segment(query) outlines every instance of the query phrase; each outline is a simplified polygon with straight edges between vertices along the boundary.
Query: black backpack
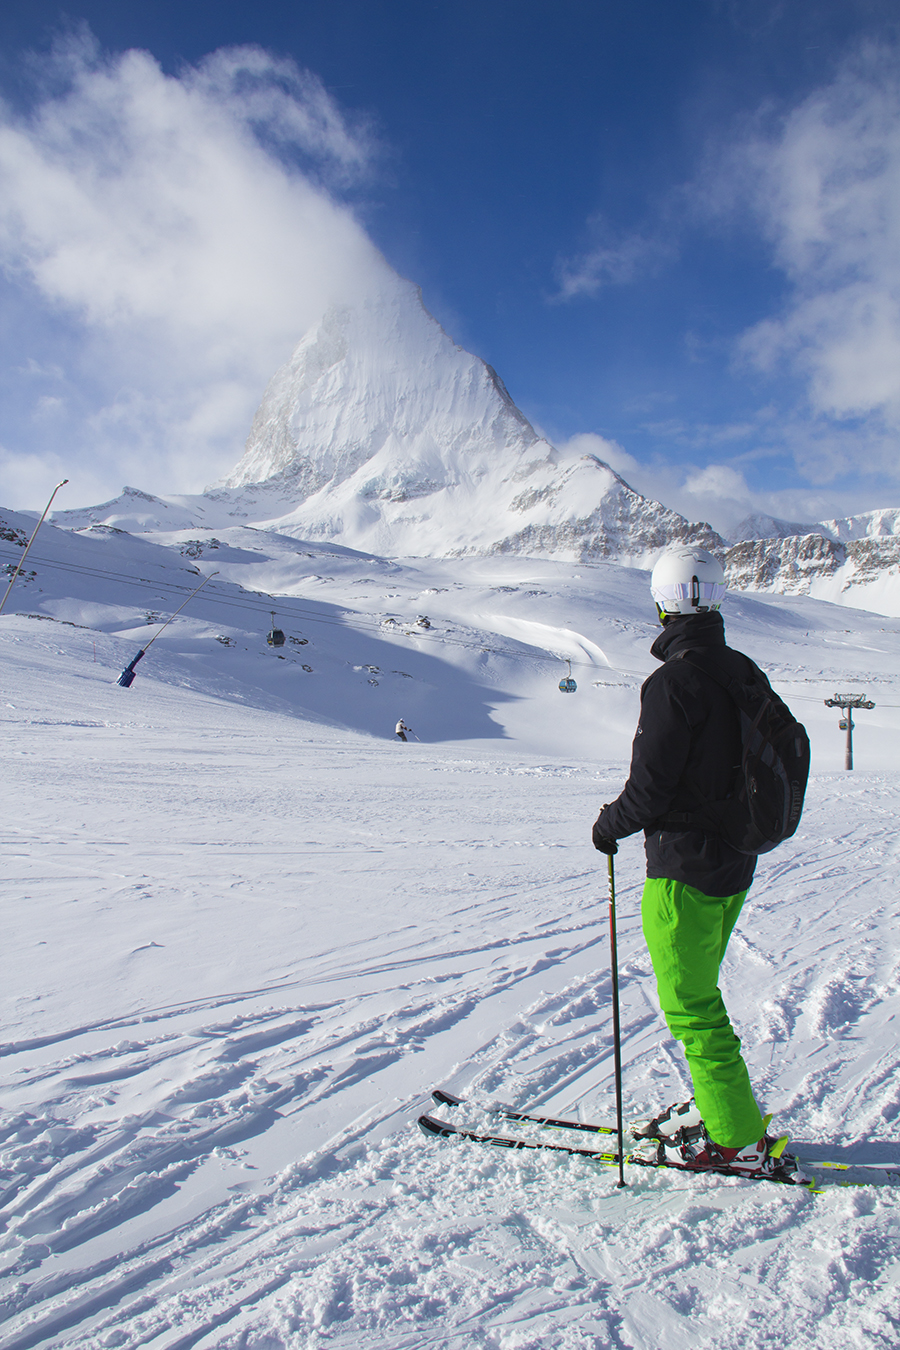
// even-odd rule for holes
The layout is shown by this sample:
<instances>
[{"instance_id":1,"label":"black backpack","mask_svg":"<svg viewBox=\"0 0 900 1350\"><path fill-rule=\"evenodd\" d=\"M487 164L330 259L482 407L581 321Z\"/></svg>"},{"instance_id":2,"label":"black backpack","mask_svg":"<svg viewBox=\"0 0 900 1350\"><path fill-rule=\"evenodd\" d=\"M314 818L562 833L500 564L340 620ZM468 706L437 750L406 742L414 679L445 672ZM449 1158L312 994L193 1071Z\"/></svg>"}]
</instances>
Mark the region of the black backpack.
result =
<instances>
[{"instance_id":1,"label":"black backpack","mask_svg":"<svg viewBox=\"0 0 900 1350\"><path fill-rule=\"evenodd\" d=\"M768 852L795 833L801 817L810 764L810 747L806 730L772 689L766 676L748 657L745 676L732 676L716 666L715 659L709 660L705 649L690 649L678 655L713 679L730 695L738 712L743 755L732 790L726 799L711 803L693 783L690 788L702 802L702 810L666 815L664 826L688 825L716 833L740 853L757 854Z\"/></svg>"}]
</instances>

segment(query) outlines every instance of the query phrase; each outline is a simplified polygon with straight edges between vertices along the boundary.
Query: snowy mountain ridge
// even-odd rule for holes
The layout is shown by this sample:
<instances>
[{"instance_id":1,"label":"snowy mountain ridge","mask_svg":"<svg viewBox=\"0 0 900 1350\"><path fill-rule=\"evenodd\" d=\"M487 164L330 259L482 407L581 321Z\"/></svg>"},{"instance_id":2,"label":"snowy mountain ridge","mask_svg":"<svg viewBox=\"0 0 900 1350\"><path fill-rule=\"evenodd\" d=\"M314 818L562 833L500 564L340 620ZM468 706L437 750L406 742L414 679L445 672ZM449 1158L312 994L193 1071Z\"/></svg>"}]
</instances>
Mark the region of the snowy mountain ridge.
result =
<instances>
[{"instance_id":1,"label":"snowy mountain ridge","mask_svg":"<svg viewBox=\"0 0 900 1350\"><path fill-rule=\"evenodd\" d=\"M418 288L393 276L355 307L335 307L301 340L289 361L272 378L254 420L243 457L223 482L196 496L153 498L134 488L97 508L56 512L55 523L77 529L100 523L138 532L200 526L219 529L240 521L299 538L330 541L386 556L452 557L500 553L650 563L668 543L681 540L721 549L725 542L706 524L696 524L634 491L609 465L594 455L564 454L539 435L513 401L497 373L483 361L455 344L424 307Z\"/></svg>"},{"instance_id":2,"label":"snowy mountain ridge","mask_svg":"<svg viewBox=\"0 0 900 1350\"><path fill-rule=\"evenodd\" d=\"M811 595L819 599L865 607L885 614L900 615L900 508L887 508L810 525L788 522L761 514L750 516L734 530L734 541L724 557L729 584L739 590Z\"/></svg>"},{"instance_id":3,"label":"snowy mountain ridge","mask_svg":"<svg viewBox=\"0 0 900 1350\"><path fill-rule=\"evenodd\" d=\"M300 343L289 362L273 376L254 420L244 456L222 487L245 494L238 506L255 518L268 508L268 526L299 537L326 538L393 556L459 556L488 553L544 553L575 558L644 560L674 539L696 540L714 547L721 542L708 525L696 525L632 490L606 463L594 456L565 456L534 430L492 367L455 344L425 308L418 288L397 279L357 306L332 309Z\"/></svg>"},{"instance_id":4,"label":"snowy mountain ridge","mask_svg":"<svg viewBox=\"0 0 900 1350\"><path fill-rule=\"evenodd\" d=\"M728 534L731 544L760 540L773 540L814 535L837 542L850 542L868 538L875 539L892 538L900 534L900 508L884 508L852 516L810 524L785 521L763 513L754 513L747 517Z\"/></svg>"},{"instance_id":5,"label":"snowy mountain ridge","mask_svg":"<svg viewBox=\"0 0 900 1350\"><path fill-rule=\"evenodd\" d=\"M184 529L220 531L240 523L298 539L336 544L385 557L544 556L581 562L607 560L647 568L673 542L697 543L723 556L731 584L738 589L813 594L819 597L900 614L900 509L887 509L809 526L757 513L738 525L731 546L706 523L692 523L671 509L640 495L597 455L561 451L536 432L490 365L456 345L424 307L419 289L391 273L358 305L334 307L308 332L270 382L253 422L243 457L222 483L193 496L158 497L132 487L99 507L55 513L55 523L76 530L102 525L141 534Z\"/></svg>"}]
</instances>

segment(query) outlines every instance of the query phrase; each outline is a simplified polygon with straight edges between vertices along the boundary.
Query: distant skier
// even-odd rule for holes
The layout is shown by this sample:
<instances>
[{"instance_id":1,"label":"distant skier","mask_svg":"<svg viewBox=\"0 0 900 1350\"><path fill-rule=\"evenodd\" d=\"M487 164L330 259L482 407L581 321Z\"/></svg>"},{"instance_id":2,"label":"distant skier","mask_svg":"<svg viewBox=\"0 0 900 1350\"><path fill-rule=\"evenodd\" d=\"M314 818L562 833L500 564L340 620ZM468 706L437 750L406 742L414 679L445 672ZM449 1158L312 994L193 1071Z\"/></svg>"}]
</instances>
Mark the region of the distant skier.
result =
<instances>
[{"instance_id":1,"label":"distant skier","mask_svg":"<svg viewBox=\"0 0 900 1350\"><path fill-rule=\"evenodd\" d=\"M685 816L729 796L741 758L741 732L735 703L723 687L684 656L697 649L727 672L748 669L748 659L728 648L719 606L726 593L724 570L711 554L700 548L682 547L665 552L652 571L651 590L663 629L650 650L664 664L644 682L628 781L617 800L603 808L591 831L595 848L608 855L617 853L617 840L644 829L647 872L641 906L643 930L656 976L661 1006L672 1035L682 1043L695 1089L692 1102L674 1105L633 1131L640 1136L657 1139L668 1161L694 1168L730 1167L750 1174L773 1168L765 1126L718 985L719 967L754 874L757 855L739 852L719 836L685 822ZM680 824L665 820L673 814L682 815Z\"/></svg>"},{"instance_id":2,"label":"distant skier","mask_svg":"<svg viewBox=\"0 0 900 1350\"><path fill-rule=\"evenodd\" d=\"M401 718L397 723L395 729L396 736L403 742L407 742L407 732L413 735L412 729L408 727Z\"/></svg>"}]
</instances>

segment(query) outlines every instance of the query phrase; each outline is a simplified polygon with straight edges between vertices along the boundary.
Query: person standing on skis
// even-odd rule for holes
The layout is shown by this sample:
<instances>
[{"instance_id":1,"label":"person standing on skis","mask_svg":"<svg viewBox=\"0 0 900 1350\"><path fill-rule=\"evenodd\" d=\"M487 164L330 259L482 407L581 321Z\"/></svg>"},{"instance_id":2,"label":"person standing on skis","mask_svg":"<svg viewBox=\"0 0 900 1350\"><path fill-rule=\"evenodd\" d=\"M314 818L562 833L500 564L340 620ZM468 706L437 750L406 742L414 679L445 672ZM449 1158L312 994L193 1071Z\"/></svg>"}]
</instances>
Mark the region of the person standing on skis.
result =
<instances>
[{"instance_id":1,"label":"person standing on skis","mask_svg":"<svg viewBox=\"0 0 900 1350\"><path fill-rule=\"evenodd\" d=\"M696 547L676 547L663 554L652 571L651 590L663 629L650 650L663 664L644 682L628 780L618 799L602 808L591 833L595 848L608 855L617 853L617 840L644 829L647 875L641 903L642 925L657 982L660 1002L670 1032L683 1046L694 1088L693 1101L675 1105L632 1130L637 1136L656 1140L666 1162L701 1169L727 1167L751 1174L771 1169L770 1140L718 986L719 968L754 875L757 855L738 852L717 835L695 827L685 817L730 795L741 760L741 738L737 708L725 688L684 657L697 649L726 673L743 674L749 659L726 646L724 624L719 609L726 592L724 570L711 553Z\"/></svg>"}]
</instances>

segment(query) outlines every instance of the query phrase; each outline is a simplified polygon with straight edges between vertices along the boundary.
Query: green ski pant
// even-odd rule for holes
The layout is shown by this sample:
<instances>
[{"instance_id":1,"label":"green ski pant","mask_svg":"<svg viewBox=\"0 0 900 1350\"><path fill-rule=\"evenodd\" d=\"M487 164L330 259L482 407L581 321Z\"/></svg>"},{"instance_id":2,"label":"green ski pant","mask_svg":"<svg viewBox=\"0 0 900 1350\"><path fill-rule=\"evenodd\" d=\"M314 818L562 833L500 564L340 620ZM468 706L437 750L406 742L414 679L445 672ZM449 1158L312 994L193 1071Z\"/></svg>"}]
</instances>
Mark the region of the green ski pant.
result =
<instances>
[{"instance_id":1,"label":"green ski pant","mask_svg":"<svg viewBox=\"0 0 900 1350\"><path fill-rule=\"evenodd\" d=\"M658 985L660 1004L672 1036L682 1043L694 1087L694 1098L711 1139L724 1147L739 1148L761 1139L766 1130L752 1090L747 1069L740 1052L740 1041L733 1030L718 985L719 967L747 894L746 890L728 897L711 897L686 884L668 879L647 879L642 896L642 925Z\"/></svg>"}]
</instances>

